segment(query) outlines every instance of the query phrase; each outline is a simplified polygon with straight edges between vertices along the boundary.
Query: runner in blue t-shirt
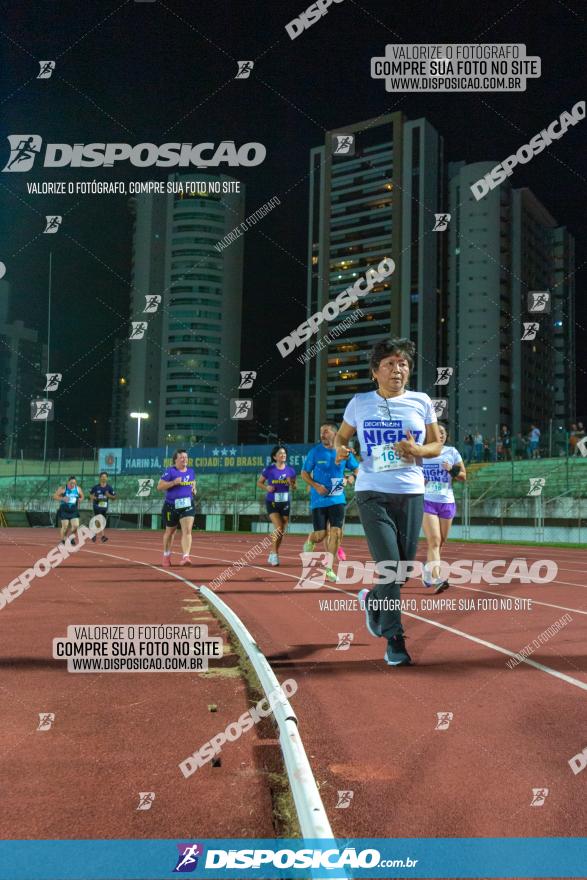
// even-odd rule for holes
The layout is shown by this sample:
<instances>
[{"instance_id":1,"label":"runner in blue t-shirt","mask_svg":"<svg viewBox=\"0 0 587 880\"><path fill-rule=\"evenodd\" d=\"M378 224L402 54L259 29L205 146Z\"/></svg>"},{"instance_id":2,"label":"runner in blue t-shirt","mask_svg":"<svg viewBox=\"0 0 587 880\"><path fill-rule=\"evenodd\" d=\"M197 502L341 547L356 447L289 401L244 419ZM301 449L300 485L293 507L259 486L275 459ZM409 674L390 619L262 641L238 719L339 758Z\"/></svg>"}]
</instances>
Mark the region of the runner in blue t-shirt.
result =
<instances>
[{"instance_id":1,"label":"runner in blue t-shirt","mask_svg":"<svg viewBox=\"0 0 587 880\"><path fill-rule=\"evenodd\" d=\"M329 566L326 570L327 579L336 583L338 579L332 567L342 535L346 501L344 492L345 476L345 469L350 470L355 477L359 468L359 462L351 452L347 459L337 464L334 443L337 429L335 425L323 424L320 429L321 442L312 448L305 459L300 477L310 486L310 505L313 522L313 529L303 547L304 552L313 552L316 544L326 539L326 548L331 557Z\"/></svg>"},{"instance_id":2,"label":"runner in blue t-shirt","mask_svg":"<svg viewBox=\"0 0 587 880\"><path fill-rule=\"evenodd\" d=\"M165 491L165 499L162 511L162 519L165 529L163 544L163 567L171 567L171 551L174 536L178 526L180 527L183 556L180 565L184 566L192 564L190 556L195 509L194 500L196 492L195 473L193 469L188 467L188 454L186 449L177 449L172 456L173 465L164 472L157 485L157 491Z\"/></svg>"},{"instance_id":3,"label":"runner in blue t-shirt","mask_svg":"<svg viewBox=\"0 0 587 880\"><path fill-rule=\"evenodd\" d=\"M105 542L109 540L104 533L108 523L109 509L109 501L117 498L116 494L108 481L108 475L105 471L99 474L99 483L92 487L90 491L90 500L92 501L94 514L103 516L105 520L104 530L101 536L101 542ZM92 542L96 542L97 536L93 534Z\"/></svg>"},{"instance_id":4,"label":"runner in blue t-shirt","mask_svg":"<svg viewBox=\"0 0 587 880\"><path fill-rule=\"evenodd\" d=\"M291 494L296 486L296 474L295 469L287 464L288 451L285 446L278 445L273 448L271 455L272 463L263 470L258 479L257 486L267 493L265 498L267 514L274 527L271 537L272 548L268 558L268 564L275 566L279 565L279 548L288 524L290 512Z\"/></svg>"},{"instance_id":5,"label":"runner in blue t-shirt","mask_svg":"<svg viewBox=\"0 0 587 880\"><path fill-rule=\"evenodd\" d=\"M56 500L60 501L58 515L60 519L61 529L61 543L65 543L65 539L70 528L71 530L71 535L75 536L79 527L80 521L79 505L84 499L84 494L82 489L77 484L76 476L70 476L65 486L58 487L53 497Z\"/></svg>"}]
</instances>

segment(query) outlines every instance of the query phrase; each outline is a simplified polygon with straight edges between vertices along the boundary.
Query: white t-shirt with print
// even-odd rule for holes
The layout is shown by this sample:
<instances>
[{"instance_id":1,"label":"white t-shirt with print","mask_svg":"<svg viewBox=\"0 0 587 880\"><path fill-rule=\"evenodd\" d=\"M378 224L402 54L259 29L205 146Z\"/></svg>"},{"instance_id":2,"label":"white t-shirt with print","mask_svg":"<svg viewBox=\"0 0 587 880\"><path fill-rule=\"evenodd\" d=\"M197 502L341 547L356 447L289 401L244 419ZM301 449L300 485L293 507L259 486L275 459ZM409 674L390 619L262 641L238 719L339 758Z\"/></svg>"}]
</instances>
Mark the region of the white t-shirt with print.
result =
<instances>
[{"instance_id":1,"label":"white t-shirt with print","mask_svg":"<svg viewBox=\"0 0 587 880\"><path fill-rule=\"evenodd\" d=\"M392 444L407 437L406 431L410 430L417 444L426 443L426 425L438 422L433 405L428 394L406 390L402 395L391 398L384 398L375 391L355 395L348 404L343 417L345 422L356 429L362 457L355 487L356 491L372 491L405 494L424 494L424 479L421 458L413 464L404 463L394 454Z\"/></svg>"},{"instance_id":2,"label":"white t-shirt with print","mask_svg":"<svg viewBox=\"0 0 587 880\"><path fill-rule=\"evenodd\" d=\"M424 476L426 481L424 497L426 501L445 503L455 503L454 494L452 488L452 478L449 472L443 467L443 463L447 462L451 468L462 461L461 455L456 448L449 446L443 446L441 453L438 457L425 459L423 463Z\"/></svg>"}]
</instances>

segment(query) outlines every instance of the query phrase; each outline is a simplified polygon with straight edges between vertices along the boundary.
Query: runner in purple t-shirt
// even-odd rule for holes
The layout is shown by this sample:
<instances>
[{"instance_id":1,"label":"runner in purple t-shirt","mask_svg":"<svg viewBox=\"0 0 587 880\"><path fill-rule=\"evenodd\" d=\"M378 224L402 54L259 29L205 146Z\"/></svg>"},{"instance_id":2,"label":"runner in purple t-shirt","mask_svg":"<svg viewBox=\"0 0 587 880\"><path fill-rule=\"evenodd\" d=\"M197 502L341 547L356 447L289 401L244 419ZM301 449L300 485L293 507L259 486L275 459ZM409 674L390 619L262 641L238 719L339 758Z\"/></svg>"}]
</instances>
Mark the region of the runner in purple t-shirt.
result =
<instances>
[{"instance_id":1,"label":"runner in purple t-shirt","mask_svg":"<svg viewBox=\"0 0 587 880\"><path fill-rule=\"evenodd\" d=\"M165 491L165 499L162 511L162 518L165 525L165 531L163 541L163 567L171 567L171 550L174 536L179 524L181 531L181 541L183 553L181 565L191 565L190 554L192 539L192 531L195 513L194 498L196 491L194 470L188 467L188 455L186 449L180 449L173 452L173 466L167 469L162 476L157 486L157 491Z\"/></svg>"},{"instance_id":2,"label":"runner in purple t-shirt","mask_svg":"<svg viewBox=\"0 0 587 880\"><path fill-rule=\"evenodd\" d=\"M258 479L258 487L266 492L266 507L268 515L274 527L271 537L272 543L272 551L269 555L268 560L269 564L275 566L279 565L278 551L288 524L290 509L291 492L296 488L296 473L293 467L287 465L288 450L283 446L275 446L271 453L272 464L264 469Z\"/></svg>"}]
</instances>

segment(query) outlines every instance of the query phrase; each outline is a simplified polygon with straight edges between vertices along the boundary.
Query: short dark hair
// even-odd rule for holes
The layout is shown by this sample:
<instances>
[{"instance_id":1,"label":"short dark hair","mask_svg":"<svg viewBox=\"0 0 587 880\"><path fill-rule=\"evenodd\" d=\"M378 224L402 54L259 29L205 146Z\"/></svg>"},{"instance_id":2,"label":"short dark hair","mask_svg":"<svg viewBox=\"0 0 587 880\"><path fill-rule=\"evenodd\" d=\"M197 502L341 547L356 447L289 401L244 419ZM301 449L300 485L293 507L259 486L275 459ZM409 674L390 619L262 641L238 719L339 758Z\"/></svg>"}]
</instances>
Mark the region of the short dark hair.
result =
<instances>
[{"instance_id":1,"label":"short dark hair","mask_svg":"<svg viewBox=\"0 0 587 880\"><path fill-rule=\"evenodd\" d=\"M187 449L178 449L173 453L172 460L175 465L178 456L183 453L187 453Z\"/></svg>"},{"instance_id":2,"label":"short dark hair","mask_svg":"<svg viewBox=\"0 0 587 880\"><path fill-rule=\"evenodd\" d=\"M438 421L438 426L443 428L446 434L446 435L448 439L449 433L449 428L447 423L443 421Z\"/></svg>"},{"instance_id":3,"label":"short dark hair","mask_svg":"<svg viewBox=\"0 0 587 880\"><path fill-rule=\"evenodd\" d=\"M405 357L409 364L410 372L412 371L416 351L415 344L410 340L406 338L393 338L378 342L374 345L371 353L369 367L371 374L378 369L382 360L387 357L394 355L400 355Z\"/></svg>"},{"instance_id":4,"label":"short dark hair","mask_svg":"<svg viewBox=\"0 0 587 880\"><path fill-rule=\"evenodd\" d=\"M108 473L104 471L102 471L101 473L100 471L99 477L104 476L108 477Z\"/></svg>"},{"instance_id":5,"label":"short dark hair","mask_svg":"<svg viewBox=\"0 0 587 880\"><path fill-rule=\"evenodd\" d=\"M68 482L73 479L73 480L77 480L76 476L72 475L70 475L67 480Z\"/></svg>"},{"instance_id":6,"label":"short dark hair","mask_svg":"<svg viewBox=\"0 0 587 880\"><path fill-rule=\"evenodd\" d=\"M277 453L281 448L285 451L287 458L289 455L288 450L286 446L283 444L279 444L274 446L271 452L271 458L274 462L276 460L275 457Z\"/></svg>"}]
</instances>

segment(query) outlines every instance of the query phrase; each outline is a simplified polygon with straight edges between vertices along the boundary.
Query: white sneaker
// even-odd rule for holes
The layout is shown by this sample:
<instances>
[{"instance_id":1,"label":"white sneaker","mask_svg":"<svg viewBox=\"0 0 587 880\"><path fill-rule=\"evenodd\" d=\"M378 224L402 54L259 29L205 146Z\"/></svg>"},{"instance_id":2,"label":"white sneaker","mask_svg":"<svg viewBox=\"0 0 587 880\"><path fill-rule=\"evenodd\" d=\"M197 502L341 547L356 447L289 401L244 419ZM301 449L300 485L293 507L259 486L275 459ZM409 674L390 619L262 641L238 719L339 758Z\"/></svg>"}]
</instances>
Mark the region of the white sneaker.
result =
<instances>
[{"instance_id":1,"label":"white sneaker","mask_svg":"<svg viewBox=\"0 0 587 880\"><path fill-rule=\"evenodd\" d=\"M279 566L279 558L277 554L275 553L270 553L268 559L268 563L273 566Z\"/></svg>"}]
</instances>

